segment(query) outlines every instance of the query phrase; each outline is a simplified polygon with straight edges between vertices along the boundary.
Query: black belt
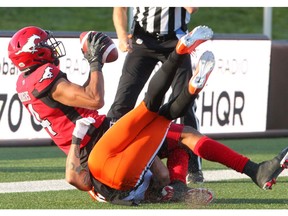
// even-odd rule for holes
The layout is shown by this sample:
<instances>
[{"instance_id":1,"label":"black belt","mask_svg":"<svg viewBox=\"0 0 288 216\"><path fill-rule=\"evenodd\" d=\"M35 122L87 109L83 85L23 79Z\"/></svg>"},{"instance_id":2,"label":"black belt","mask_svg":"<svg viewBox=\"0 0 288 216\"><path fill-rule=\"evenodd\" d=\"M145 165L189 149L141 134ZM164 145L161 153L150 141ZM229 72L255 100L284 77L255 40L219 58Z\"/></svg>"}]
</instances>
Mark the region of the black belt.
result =
<instances>
[{"instance_id":1,"label":"black belt","mask_svg":"<svg viewBox=\"0 0 288 216\"><path fill-rule=\"evenodd\" d=\"M145 34L150 36L151 37L155 38L157 41L162 41L173 40L177 39L175 32L174 34L164 34L164 35L157 33L152 33L146 32Z\"/></svg>"},{"instance_id":2,"label":"black belt","mask_svg":"<svg viewBox=\"0 0 288 216\"><path fill-rule=\"evenodd\" d=\"M176 40L177 38L175 32L168 34L151 33L144 30L142 27L138 26L135 29L135 35L142 35L153 38L154 39L160 42L164 42L168 40Z\"/></svg>"}]
</instances>

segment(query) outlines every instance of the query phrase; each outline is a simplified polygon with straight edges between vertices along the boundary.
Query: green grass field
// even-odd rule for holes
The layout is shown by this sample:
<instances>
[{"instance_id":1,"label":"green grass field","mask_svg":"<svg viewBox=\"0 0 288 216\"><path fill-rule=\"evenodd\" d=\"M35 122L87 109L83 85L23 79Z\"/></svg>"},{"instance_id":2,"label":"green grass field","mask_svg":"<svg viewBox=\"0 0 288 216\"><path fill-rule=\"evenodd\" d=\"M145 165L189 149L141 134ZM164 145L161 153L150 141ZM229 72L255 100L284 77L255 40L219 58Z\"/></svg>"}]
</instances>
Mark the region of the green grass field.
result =
<instances>
[{"instance_id":1,"label":"green grass field","mask_svg":"<svg viewBox=\"0 0 288 216\"><path fill-rule=\"evenodd\" d=\"M35 25L54 31L82 31L94 29L98 31L113 32L115 31L112 20L112 7L94 7L84 8L86 7L77 8L69 7L65 8L59 7L58 8L52 7L19 8L15 8L0 8L1 19L0 26L0 30L17 30L28 25ZM191 29L198 25L207 25L213 29L215 33L219 33L258 34L262 34L263 30L263 7L202 7L197 13L193 14L189 27ZM272 13L273 17L272 26L272 38L275 40L286 40L288 37L287 21L288 17L288 7L274 7Z\"/></svg>"},{"instance_id":2,"label":"green grass field","mask_svg":"<svg viewBox=\"0 0 288 216\"><path fill-rule=\"evenodd\" d=\"M43 146L41 147L0 147L0 182L12 182L57 179L65 179L65 155L55 146ZM215 201L203 209L288 209L288 195L287 191L288 185L287 177L279 177L278 182L271 191L265 191L261 190L248 179L232 180L206 182L200 187L207 187L215 193ZM76 190L66 190L64 191L32 192L20 193L2 193L0 197L0 209L193 209L196 208L185 203L169 204L143 204L138 207L133 207L117 206L105 203L98 203L93 201L87 193ZM257 162L270 159L280 151L287 146L288 138L275 138L273 139L251 139L229 140L220 141ZM212 170L227 169L224 166L203 160L203 170ZM197 185L190 184L191 187L197 187Z\"/></svg>"}]
</instances>

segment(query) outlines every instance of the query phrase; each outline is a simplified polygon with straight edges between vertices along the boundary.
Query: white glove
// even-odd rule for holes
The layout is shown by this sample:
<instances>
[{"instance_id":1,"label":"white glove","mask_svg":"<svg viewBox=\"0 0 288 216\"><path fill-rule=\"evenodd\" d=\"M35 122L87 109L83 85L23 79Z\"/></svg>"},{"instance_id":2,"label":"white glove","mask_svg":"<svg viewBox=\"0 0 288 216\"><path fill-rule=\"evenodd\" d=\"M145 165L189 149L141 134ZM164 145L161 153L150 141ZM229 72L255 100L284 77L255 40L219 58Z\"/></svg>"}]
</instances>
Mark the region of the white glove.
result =
<instances>
[{"instance_id":1,"label":"white glove","mask_svg":"<svg viewBox=\"0 0 288 216\"><path fill-rule=\"evenodd\" d=\"M76 125L73 131L72 135L76 137L77 138L83 139L87 132L90 126L90 124L91 124L95 123L95 119L91 117L86 117L88 118L82 118L76 121Z\"/></svg>"}]
</instances>

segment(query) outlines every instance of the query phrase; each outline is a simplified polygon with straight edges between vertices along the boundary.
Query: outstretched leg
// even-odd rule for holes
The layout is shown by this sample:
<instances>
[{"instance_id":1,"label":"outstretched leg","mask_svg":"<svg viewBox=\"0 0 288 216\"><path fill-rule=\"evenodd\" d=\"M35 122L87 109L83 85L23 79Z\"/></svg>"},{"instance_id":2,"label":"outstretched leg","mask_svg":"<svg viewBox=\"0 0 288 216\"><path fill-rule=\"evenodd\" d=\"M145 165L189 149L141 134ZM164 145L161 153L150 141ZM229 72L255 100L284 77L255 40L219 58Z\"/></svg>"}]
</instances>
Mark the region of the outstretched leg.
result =
<instances>
[{"instance_id":1,"label":"outstretched leg","mask_svg":"<svg viewBox=\"0 0 288 216\"><path fill-rule=\"evenodd\" d=\"M200 91L203 89L210 75L214 68L215 64L215 58L212 52L210 51L205 51L201 56L194 74L190 80L188 86L184 87L182 91L179 95L179 96L173 99L169 102L163 106L159 112L159 114L164 116L168 119L172 120L183 116L186 112L190 105L191 101L195 100Z\"/></svg>"},{"instance_id":2,"label":"outstretched leg","mask_svg":"<svg viewBox=\"0 0 288 216\"><path fill-rule=\"evenodd\" d=\"M271 189L272 185L276 183L276 179L285 168L288 168L288 147L281 151L276 157L271 160L265 161L259 164L252 161L248 158L233 150L219 142L207 137L202 135L197 131L190 127L185 127L181 134L182 138L181 143L185 145L191 149L196 154L202 158L213 162L217 162L230 168L238 172L243 173L250 177L256 185L263 189Z\"/></svg>"},{"instance_id":3,"label":"outstretched leg","mask_svg":"<svg viewBox=\"0 0 288 216\"><path fill-rule=\"evenodd\" d=\"M186 56L182 54L189 54L194 51L196 47L207 40L212 38L214 32L209 28L205 26L197 27L191 32L180 39L177 45L175 50L170 54L167 61L166 61L152 78L148 86L148 89L144 101L147 107L150 111L157 112L162 104L162 101L167 91L171 85L178 67ZM203 68L205 63L201 63L201 67L196 70L195 74L192 78L196 79L198 83L195 87L200 90L197 92L191 92L187 96L188 90L180 95L180 96L184 94L184 96L177 99L177 102L183 99L185 100L183 107L181 104L181 115L183 117L183 112L187 110L188 106L195 97L204 86L207 80L209 75L205 78L203 73L207 73L211 73L214 67L214 59L212 61L212 57L214 58L213 53L209 52L209 56L205 51L206 54L202 57L203 61L208 62L208 58L210 60L212 65L206 66L212 69L208 72L206 68ZM177 118L181 116L175 116L177 117L167 118L172 120ZM203 83L202 87L198 84ZM199 81L199 77L201 78ZM202 71L205 70L205 72Z\"/></svg>"}]
</instances>

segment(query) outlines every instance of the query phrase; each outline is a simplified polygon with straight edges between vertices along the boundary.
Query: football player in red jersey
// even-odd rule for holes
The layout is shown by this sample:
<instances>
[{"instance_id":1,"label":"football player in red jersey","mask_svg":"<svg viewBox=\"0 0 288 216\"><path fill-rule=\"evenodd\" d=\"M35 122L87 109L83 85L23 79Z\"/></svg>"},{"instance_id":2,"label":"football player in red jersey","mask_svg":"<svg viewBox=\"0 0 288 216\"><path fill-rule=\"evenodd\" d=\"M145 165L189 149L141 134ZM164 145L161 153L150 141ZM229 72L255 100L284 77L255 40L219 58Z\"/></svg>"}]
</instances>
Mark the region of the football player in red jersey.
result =
<instances>
[{"instance_id":1,"label":"football player in red jersey","mask_svg":"<svg viewBox=\"0 0 288 216\"><path fill-rule=\"evenodd\" d=\"M182 58L180 53L193 51L193 46L197 40L210 39L209 31L204 27L200 27L179 40L179 45L151 80L144 100L134 109L109 128L109 119L97 112L104 104L104 83L102 71L102 49L105 44L106 35L102 32L87 38L90 48L84 55L90 65L90 74L87 83L83 86L76 85L68 81L64 73L58 69L59 58L65 55L62 43L55 40L51 33L36 27L26 27L15 33L10 42L8 48L9 59L23 72L19 76L17 83L17 91L20 99L29 112L38 119L56 144L68 155L66 163L66 180L81 190L88 191L92 189L107 201L116 204L133 205L143 200L152 176L158 174L153 170L159 168L164 169L156 155L169 132L177 145L185 148L189 148L202 158L220 163L249 176L258 187L265 189L270 189L279 175L288 164L288 148L284 149L274 159L258 164L218 142L207 137L190 127L171 123L173 119L180 117L190 103L204 86L214 66L214 60L209 52L201 57L195 73L188 85L178 97L161 107L161 102L173 79L176 69ZM205 202L209 203L213 198L210 191L204 190L206 197Z\"/></svg>"}]
</instances>

